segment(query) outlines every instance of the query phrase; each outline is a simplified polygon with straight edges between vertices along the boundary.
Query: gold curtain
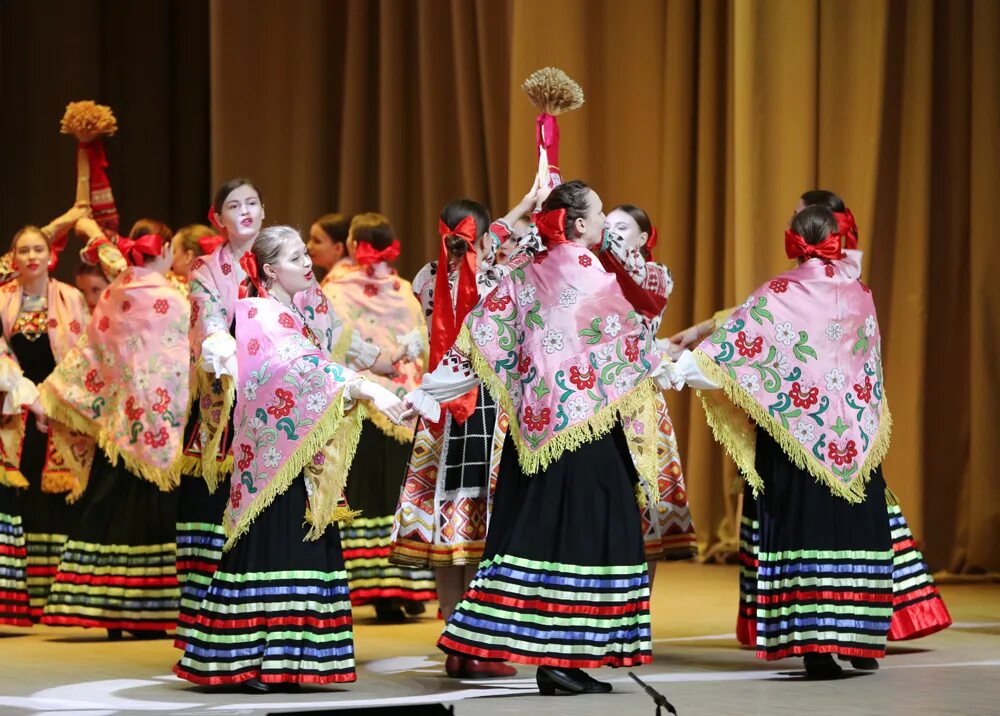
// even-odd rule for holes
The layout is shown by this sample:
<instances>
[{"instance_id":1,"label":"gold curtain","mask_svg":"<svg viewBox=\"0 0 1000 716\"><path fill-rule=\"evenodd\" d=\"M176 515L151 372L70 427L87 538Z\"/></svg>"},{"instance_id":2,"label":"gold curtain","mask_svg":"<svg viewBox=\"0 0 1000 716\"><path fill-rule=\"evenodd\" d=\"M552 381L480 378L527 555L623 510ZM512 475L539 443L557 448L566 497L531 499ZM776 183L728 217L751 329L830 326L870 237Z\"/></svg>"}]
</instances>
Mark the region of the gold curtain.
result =
<instances>
[{"instance_id":1,"label":"gold curtain","mask_svg":"<svg viewBox=\"0 0 1000 716\"><path fill-rule=\"evenodd\" d=\"M399 269L410 276L436 253L436 216L444 202L461 195L481 199L499 215L528 188L535 168L533 111L518 85L533 70L549 64L563 68L585 88L585 107L561 118L563 176L584 178L601 194L606 207L629 201L647 209L661 230L657 258L672 267L676 284L662 332L672 332L741 299L768 276L786 268L781 235L801 191L829 187L844 196L859 220L867 281L873 286L884 335L888 393L896 430L885 472L933 567L968 572L999 570L1000 484L988 450L1000 435L999 251L988 218L1000 179L1000 4L994 0L461 0L348 0L336 3L278 0L232 3L215 0L212 6L213 178L247 174L262 182L269 219L304 226L326 210L380 210L393 220L405 248ZM696 523L706 547L733 541L737 512L734 469L712 440L697 402L688 394L670 396Z\"/></svg>"}]
</instances>

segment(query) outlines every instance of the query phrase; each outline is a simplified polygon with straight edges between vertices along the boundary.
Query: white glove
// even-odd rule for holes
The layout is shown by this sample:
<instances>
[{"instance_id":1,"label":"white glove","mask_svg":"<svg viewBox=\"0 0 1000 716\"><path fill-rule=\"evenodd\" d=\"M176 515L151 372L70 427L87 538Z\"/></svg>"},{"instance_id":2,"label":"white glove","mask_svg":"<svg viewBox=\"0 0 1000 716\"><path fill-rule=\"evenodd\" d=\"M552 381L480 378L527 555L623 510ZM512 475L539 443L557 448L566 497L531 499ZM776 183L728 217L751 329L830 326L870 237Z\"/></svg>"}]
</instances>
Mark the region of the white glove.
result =
<instances>
[{"instance_id":1,"label":"white glove","mask_svg":"<svg viewBox=\"0 0 1000 716\"><path fill-rule=\"evenodd\" d=\"M11 415L20 413L22 406L31 406L39 399L39 392L36 385L29 379L22 376L16 379L12 387L7 389L3 402L2 410L4 415Z\"/></svg>"},{"instance_id":2,"label":"white glove","mask_svg":"<svg viewBox=\"0 0 1000 716\"><path fill-rule=\"evenodd\" d=\"M679 377L681 382L681 386L686 385L692 388L699 389L718 389L721 387L704 375L695 362L691 350L685 350L680 356L676 362L671 365L669 370L675 375Z\"/></svg>"},{"instance_id":3,"label":"white glove","mask_svg":"<svg viewBox=\"0 0 1000 716\"><path fill-rule=\"evenodd\" d=\"M202 343L201 367L207 372L219 377L227 375L237 379L236 341L228 332L217 332L210 335Z\"/></svg>"},{"instance_id":4,"label":"white glove","mask_svg":"<svg viewBox=\"0 0 1000 716\"><path fill-rule=\"evenodd\" d=\"M399 405L400 401L398 397L374 381L367 380L363 380L356 384L353 393L356 398L370 401L379 411L384 413Z\"/></svg>"},{"instance_id":5,"label":"white glove","mask_svg":"<svg viewBox=\"0 0 1000 716\"><path fill-rule=\"evenodd\" d=\"M423 334L419 328L415 328L404 335L397 335L397 342L405 348L405 356L409 361L414 361L423 356L424 350L424 345Z\"/></svg>"},{"instance_id":6,"label":"white glove","mask_svg":"<svg viewBox=\"0 0 1000 716\"><path fill-rule=\"evenodd\" d=\"M433 423L437 423L440 419L441 415L441 404L422 389L415 389L408 394L404 399L404 404L409 406L427 420Z\"/></svg>"}]
</instances>

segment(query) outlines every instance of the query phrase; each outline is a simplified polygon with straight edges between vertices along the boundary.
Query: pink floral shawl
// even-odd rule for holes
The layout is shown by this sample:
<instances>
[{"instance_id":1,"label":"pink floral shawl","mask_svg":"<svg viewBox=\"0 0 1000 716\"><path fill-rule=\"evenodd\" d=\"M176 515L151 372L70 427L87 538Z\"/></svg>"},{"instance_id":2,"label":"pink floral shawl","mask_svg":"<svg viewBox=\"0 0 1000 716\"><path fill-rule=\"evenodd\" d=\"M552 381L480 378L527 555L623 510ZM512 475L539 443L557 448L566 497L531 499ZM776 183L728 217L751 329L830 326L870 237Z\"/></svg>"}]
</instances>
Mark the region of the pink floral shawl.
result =
<instances>
[{"instance_id":1,"label":"pink floral shawl","mask_svg":"<svg viewBox=\"0 0 1000 716\"><path fill-rule=\"evenodd\" d=\"M52 449L47 456L41 478L43 491L51 493L69 492L72 497L78 496L89 474L94 452L94 443L89 437L61 423L51 423L50 438ZM64 359L86 327L89 319L89 312L83 295L74 287L51 278L48 283L48 334L54 359L58 363ZM20 474L18 466L25 432L25 420L35 418L24 414L0 418L0 434L7 457L6 470L15 473L13 480ZM22 292L20 284L15 280L0 287L0 318L3 328L3 336L8 343L21 310ZM11 350L10 357L16 361L16 357Z\"/></svg>"},{"instance_id":2,"label":"pink floral shawl","mask_svg":"<svg viewBox=\"0 0 1000 716\"><path fill-rule=\"evenodd\" d=\"M386 358L386 365L395 358L391 365L392 375L383 375L370 370L363 371L364 375L401 398L418 387L426 367L428 344L427 331L420 304L409 281L402 279L385 261L368 266L353 264L331 280L324 280L323 290L336 315L347 329L359 335L361 339L375 344L381 350L380 359ZM414 435L415 420L406 426L395 425L384 418L381 413L373 413L370 417L380 430L403 443L411 442ZM408 335L418 336L411 347L418 349L419 356L407 355L407 344L403 338Z\"/></svg>"},{"instance_id":3,"label":"pink floral shawl","mask_svg":"<svg viewBox=\"0 0 1000 716\"><path fill-rule=\"evenodd\" d=\"M530 474L544 469L566 452L609 431L619 421L628 424L633 417L652 405L653 383L648 377L660 362L651 335L622 293L614 276L602 269L594 256L584 247L568 242L555 245L532 260L524 258L511 265L511 272L470 312L456 347L470 353L474 371L511 417L510 428L523 470Z\"/></svg>"},{"instance_id":4,"label":"pink floral shawl","mask_svg":"<svg viewBox=\"0 0 1000 716\"><path fill-rule=\"evenodd\" d=\"M345 384L357 374L327 359L327 353L314 343L299 316L272 298L251 298L238 301L235 306L239 393L235 410L234 465L230 485L230 497L224 517L227 550L248 530L253 520L304 471L309 501L306 519L312 524L308 538L317 539L330 524L345 515L339 504L359 435L363 411L359 408L347 412Z\"/></svg>"},{"instance_id":5,"label":"pink floral shawl","mask_svg":"<svg viewBox=\"0 0 1000 716\"><path fill-rule=\"evenodd\" d=\"M187 301L162 274L147 268L131 267L119 275L100 297L86 331L40 388L46 414L96 439L113 465L121 457L130 471L168 491L179 483L181 451L189 404L188 335L190 309Z\"/></svg>"},{"instance_id":6,"label":"pink floral shawl","mask_svg":"<svg viewBox=\"0 0 1000 716\"><path fill-rule=\"evenodd\" d=\"M834 493L852 502L862 501L870 472L882 462L890 443L891 418L884 394L879 327L871 291L856 278L852 265L812 259L760 286L693 355L704 374L723 387L723 391L702 391L700 395L717 439L727 448L755 491L764 487L755 467L755 432L746 415L772 435L793 463L829 486Z\"/></svg>"},{"instance_id":7,"label":"pink floral shawl","mask_svg":"<svg viewBox=\"0 0 1000 716\"><path fill-rule=\"evenodd\" d=\"M232 409L233 397L232 383L228 376L219 381L200 368L201 343L210 335L219 332L229 333L238 296L238 257L233 256L231 245L227 241L209 255L199 257L193 264L189 279L191 310L190 348L196 371L196 381L192 397L200 401L202 460L200 466L186 464L184 471L203 475L213 491L220 476L230 468L231 458L220 464L215 458ZM334 320L328 303L317 284L310 289L297 294L295 304L309 327L317 337L326 354L331 354L343 332L339 322Z\"/></svg>"}]
</instances>

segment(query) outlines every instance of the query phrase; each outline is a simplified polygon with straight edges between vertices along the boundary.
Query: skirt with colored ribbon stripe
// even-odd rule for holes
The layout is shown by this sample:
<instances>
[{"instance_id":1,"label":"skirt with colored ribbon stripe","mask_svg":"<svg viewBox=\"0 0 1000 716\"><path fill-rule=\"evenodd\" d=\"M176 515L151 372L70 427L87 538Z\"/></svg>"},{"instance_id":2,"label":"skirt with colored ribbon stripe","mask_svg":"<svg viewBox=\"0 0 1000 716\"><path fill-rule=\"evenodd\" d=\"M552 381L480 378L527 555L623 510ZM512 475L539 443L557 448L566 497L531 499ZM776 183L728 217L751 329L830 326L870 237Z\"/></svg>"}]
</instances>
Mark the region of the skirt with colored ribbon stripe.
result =
<instances>
[{"instance_id":1,"label":"skirt with colored ribbon stripe","mask_svg":"<svg viewBox=\"0 0 1000 716\"><path fill-rule=\"evenodd\" d=\"M186 629L193 620L221 559L225 536L221 522L228 498L228 490L221 484L214 493L210 492L204 479L197 476L183 475L178 490L178 514L176 526L176 562L177 578L180 591L180 604L174 644L178 649L184 649Z\"/></svg>"},{"instance_id":2,"label":"skirt with colored ribbon stripe","mask_svg":"<svg viewBox=\"0 0 1000 716\"><path fill-rule=\"evenodd\" d=\"M308 526L304 522L307 498L304 480L299 477L258 516L246 534L223 556L203 598L185 632L183 655L173 671L182 678L201 685L232 685L254 678L266 683L320 684L355 681L355 670L351 607L338 530L331 526L319 540L304 541Z\"/></svg>"},{"instance_id":3,"label":"skirt with colored ribbon stripe","mask_svg":"<svg viewBox=\"0 0 1000 716\"><path fill-rule=\"evenodd\" d=\"M696 556L698 552L697 539L688 502L688 497L675 433L662 392L656 393L658 490L655 494L645 482L640 483L647 496L646 504L641 513L641 525L647 559L682 560Z\"/></svg>"},{"instance_id":4,"label":"skirt with colored ribbon stripe","mask_svg":"<svg viewBox=\"0 0 1000 716\"><path fill-rule=\"evenodd\" d=\"M887 489L886 496L893 547L893 615L889 635L891 641L913 639L927 636L948 627L953 621L937 588L894 494Z\"/></svg>"},{"instance_id":5,"label":"skirt with colored ribbon stripe","mask_svg":"<svg viewBox=\"0 0 1000 716\"><path fill-rule=\"evenodd\" d=\"M737 632L741 641L755 646L759 658L770 660L813 653L830 653L848 657L883 658L893 610L893 555L884 495L885 487L880 467L872 472L864 502L856 505L832 494L829 488L793 464L769 435L758 429L756 447L756 467L764 482L764 489L756 500L746 491L741 529L741 604Z\"/></svg>"},{"instance_id":6,"label":"skirt with colored ribbon stripe","mask_svg":"<svg viewBox=\"0 0 1000 716\"><path fill-rule=\"evenodd\" d=\"M0 484L0 624L9 626L30 627L32 623L29 612L29 597L27 583L27 553L20 512L19 497L15 488Z\"/></svg>"},{"instance_id":7,"label":"skirt with colored ribbon stripe","mask_svg":"<svg viewBox=\"0 0 1000 716\"><path fill-rule=\"evenodd\" d=\"M529 476L521 469L513 443L504 447L484 557L474 578L447 625L437 645L446 652L464 656L570 668L639 665L651 661L649 586L635 490L637 476L622 429L618 426L609 433L563 455L545 471Z\"/></svg>"},{"instance_id":8,"label":"skirt with colored ribbon stripe","mask_svg":"<svg viewBox=\"0 0 1000 716\"><path fill-rule=\"evenodd\" d=\"M398 502L411 448L382 433L372 422L365 420L345 489L347 502L351 509L360 510L361 514L341 530L344 559L350 584L352 605L358 606L385 599L397 599L420 602L434 600L436 595L433 573L429 568L413 568L390 564L389 557L395 510Z\"/></svg>"},{"instance_id":9,"label":"skirt with colored ribbon stripe","mask_svg":"<svg viewBox=\"0 0 1000 716\"><path fill-rule=\"evenodd\" d=\"M175 532L176 492L162 492L156 485L133 474L121 463L112 467L102 450L98 450L95 457L78 527L69 534L41 621L46 625L88 627L137 631L168 631L174 629L178 608Z\"/></svg>"}]
</instances>

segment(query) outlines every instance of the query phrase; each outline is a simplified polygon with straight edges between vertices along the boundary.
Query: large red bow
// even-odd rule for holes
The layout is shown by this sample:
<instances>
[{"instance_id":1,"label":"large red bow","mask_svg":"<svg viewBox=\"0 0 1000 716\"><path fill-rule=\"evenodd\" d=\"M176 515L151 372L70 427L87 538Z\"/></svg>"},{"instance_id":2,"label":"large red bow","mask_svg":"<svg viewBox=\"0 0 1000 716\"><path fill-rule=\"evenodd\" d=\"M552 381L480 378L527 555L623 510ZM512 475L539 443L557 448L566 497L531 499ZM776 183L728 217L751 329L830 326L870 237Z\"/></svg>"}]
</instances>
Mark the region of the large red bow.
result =
<instances>
[{"instance_id":1,"label":"large red bow","mask_svg":"<svg viewBox=\"0 0 1000 716\"><path fill-rule=\"evenodd\" d=\"M466 216L452 229L439 219L438 229L441 239L435 282L434 299L431 327L430 356L430 367L436 367L448 349L454 344L466 315L474 308L478 300L478 291L476 285L476 252L473 247L477 234L476 222L472 216ZM470 245L459 264L458 271L456 303L452 311L447 241L450 236L460 237ZM463 424L475 409L478 390L472 390L464 395L445 404L445 408L459 424Z\"/></svg>"},{"instance_id":2,"label":"large red bow","mask_svg":"<svg viewBox=\"0 0 1000 716\"><path fill-rule=\"evenodd\" d=\"M267 298L268 294L261 280L257 261L255 256L251 251L247 251L239 260L240 265L243 269L247 276L247 280L253 284L257 291L258 296ZM245 282L240 284L239 295L240 298L245 298L247 294Z\"/></svg>"},{"instance_id":3,"label":"large red bow","mask_svg":"<svg viewBox=\"0 0 1000 716\"><path fill-rule=\"evenodd\" d=\"M163 243L163 238L156 234L145 234L134 239L123 237L118 240L118 247L128 264L143 267L147 256L157 256L162 253Z\"/></svg>"},{"instance_id":4,"label":"large red bow","mask_svg":"<svg viewBox=\"0 0 1000 716\"><path fill-rule=\"evenodd\" d=\"M559 210L546 211L536 214L534 218L534 222L547 248L550 248L555 245L570 242L565 233L565 225L566 209L557 209Z\"/></svg>"},{"instance_id":5,"label":"large red bow","mask_svg":"<svg viewBox=\"0 0 1000 716\"><path fill-rule=\"evenodd\" d=\"M834 212L834 217L836 218L838 226L838 233L844 238L844 248L853 250L857 249L858 241L858 230L854 215L848 207L842 212Z\"/></svg>"},{"instance_id":6,"label":"large red bow","mask_svg":"<svg viewBox=\"0 0 1000 716\"><path fill-rule=\"evenodd\" d=\"M223 227L219 219L216 211L213 204L213 206L210 206L207 217L211 225L219 231L223 231Z\"/></svg>"},{"instance_id":7,"label":"large red bow","mask_svg":"<svg viewBox=\"0 0 1000 716\"><path fill-rule=\"evenodd\" d=\"M657 243L658 239L658 233L656 227L652 227L645 244L645 248L650 254Z\"/></svg>"},{"instance_id":8,"label":"large red bow","mask_svg":"<svg viewBox=\"0 0 1000 716\"><path fill-rule=\"evenodd\" d=\"M820 242L814 245L807 243L803 237L788 228L785 232L785 246L786 254L789 259L801 259L817 258L827 261L842 259L844 255L841 249L841 237L839 233L833 232Z\"/></svg>"},{"instance_id":9,"label":"large red bow","mask_svg":"<svg viewBox=\"0 0 1000 716\"><path fill-rule=\"evenodd\" d=\"M385 261L392 261L399 257L400 253L400 244L398 240L394 240L389 246L380 251L376 251L370 243L366 242L358 242L356 250L355 261L360 265L369 265Z\"/></svg>"},{"instance_id":10,"label":"large red bow","mask_svg":"<svg viewBox=\"0 0 1000 716\"><path fill-rule=\"evenodd\" d=\"M214 252L217 248L223 244L225 240L223 236L219 235L212 235L210 236L204 236L199 238L198 241L199 248L202 255L208 255Z\"/></svg>"}]
</instances>

